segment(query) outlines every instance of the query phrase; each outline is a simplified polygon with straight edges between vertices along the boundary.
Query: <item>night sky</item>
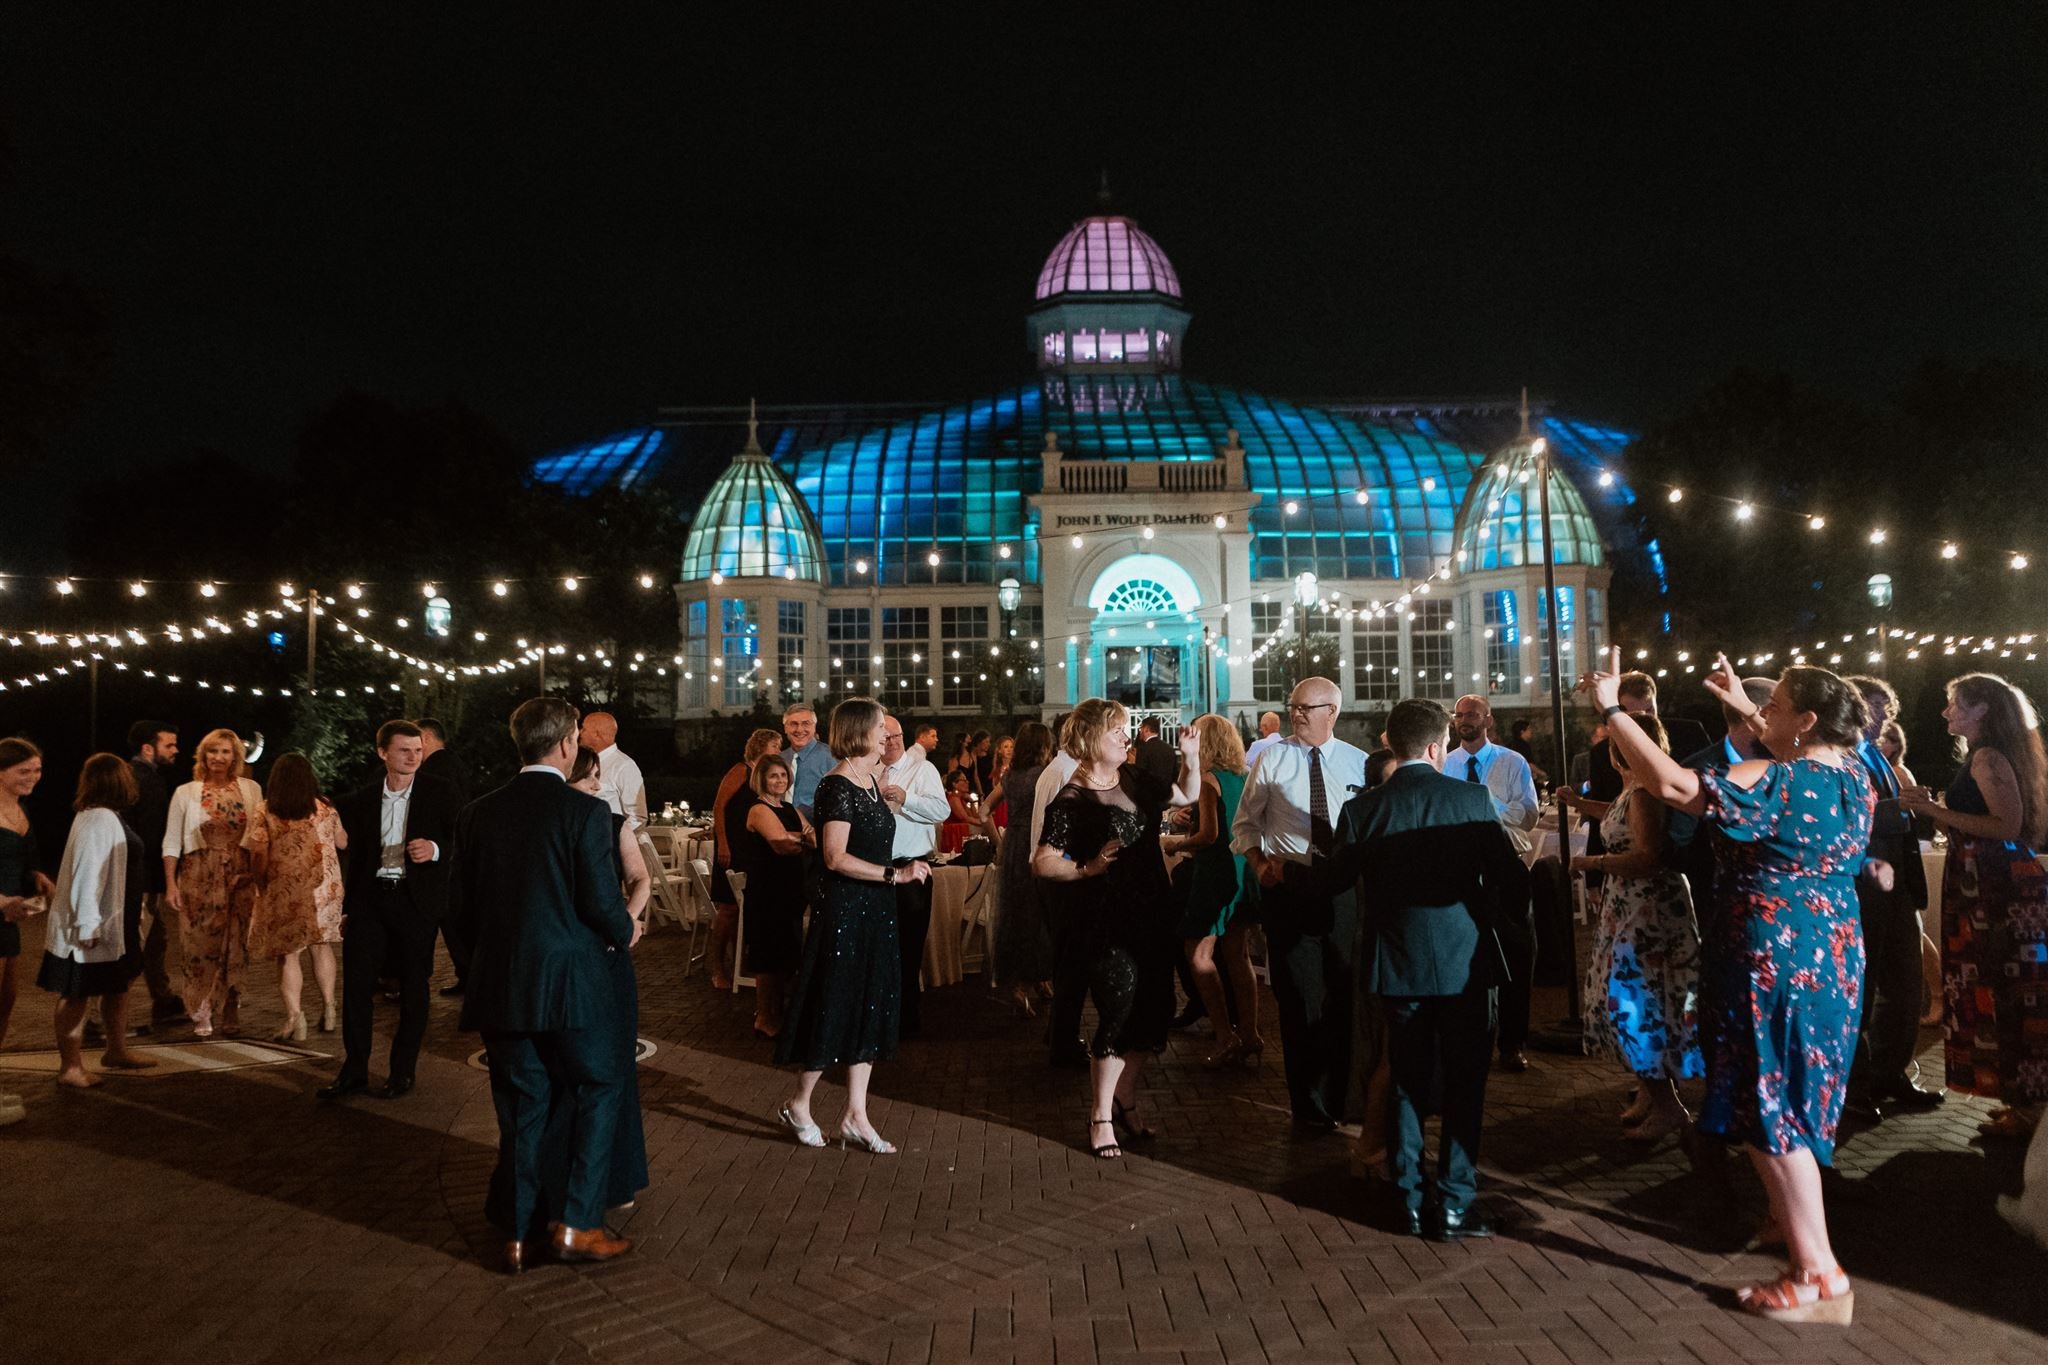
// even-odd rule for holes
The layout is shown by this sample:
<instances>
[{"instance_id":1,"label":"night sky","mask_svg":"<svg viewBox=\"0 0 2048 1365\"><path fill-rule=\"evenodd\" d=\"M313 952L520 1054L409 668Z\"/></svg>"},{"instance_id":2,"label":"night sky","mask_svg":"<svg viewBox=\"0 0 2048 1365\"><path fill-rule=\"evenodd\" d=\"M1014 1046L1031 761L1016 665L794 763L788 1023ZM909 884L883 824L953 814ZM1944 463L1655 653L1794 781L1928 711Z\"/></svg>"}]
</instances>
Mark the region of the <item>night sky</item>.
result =
<instances>
[{"instance_id":1,"label":"night sky","mask_svg":"<svg viewBox=\"0 0 2048 1365\"><path fill-rule=\"evenodd\" d=\"M303 418L352 386L404 401L460 400L534 451L649 420L660 404L954 398L1028 373L1022 320L1040 261L1070 222L1091 210L1098 171L1176 263L1193 313L1190 372L1300 397L1502 394L1525 381L1572 412L1630 424L1655 418L1738 366L1784 370L1870 400L1927 357L2048 363L2048 26L2040 6L1944 7L1910 20L1883 6L1811 7L1726 28L1583 25L1558 5L1308 29L1274 25L1255 7L1101 7L931 8L919 24L805 7L750 29L682 5L511 6L9 6L0 24L0 112L15 160L0 212L0 247L86 282L109 313L114 359L88 415L59 433L41 487L206 446L255 465L280 465Z\"/></svg>"}]
</instances>

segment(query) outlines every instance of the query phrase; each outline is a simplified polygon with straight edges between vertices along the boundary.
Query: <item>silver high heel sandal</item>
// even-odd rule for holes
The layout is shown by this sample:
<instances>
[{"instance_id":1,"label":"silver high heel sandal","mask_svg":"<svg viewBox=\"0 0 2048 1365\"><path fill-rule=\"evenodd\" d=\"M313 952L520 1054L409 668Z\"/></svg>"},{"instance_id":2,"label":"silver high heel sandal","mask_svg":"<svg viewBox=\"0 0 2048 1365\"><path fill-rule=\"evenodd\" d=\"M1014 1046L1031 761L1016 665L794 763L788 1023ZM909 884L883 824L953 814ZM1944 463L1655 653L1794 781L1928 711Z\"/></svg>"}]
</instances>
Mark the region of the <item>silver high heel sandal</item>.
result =
<instances>
[{"instance_id":1,"label":"silver high heel sandal","mask_svg":"<svg viewBox=\"0 0 2048 1365\"><path fill-rule=\"evenodd\" d=\"M872 1136L858 1132L842 1125L839 1131L840 1143L843 1151L851 1145L869 1153L879 1155L896 1154L898 1148L876 1134Z\"/></svg>"},{"instance_id":2,"label":"silver high heel sandal","mask_svg":"<svg viewBox=\"0 0 2048 1365\"><path fill-rule=\"evenodd\" d=\"M778 1109L777 1117L781 1124L791 1132L800 1144L813 1148L823 1148L826 1144L821 1129L813 1122L800 1124L795 1118L789 1106L785 1104Z\"/></svg>"}]
</instances>

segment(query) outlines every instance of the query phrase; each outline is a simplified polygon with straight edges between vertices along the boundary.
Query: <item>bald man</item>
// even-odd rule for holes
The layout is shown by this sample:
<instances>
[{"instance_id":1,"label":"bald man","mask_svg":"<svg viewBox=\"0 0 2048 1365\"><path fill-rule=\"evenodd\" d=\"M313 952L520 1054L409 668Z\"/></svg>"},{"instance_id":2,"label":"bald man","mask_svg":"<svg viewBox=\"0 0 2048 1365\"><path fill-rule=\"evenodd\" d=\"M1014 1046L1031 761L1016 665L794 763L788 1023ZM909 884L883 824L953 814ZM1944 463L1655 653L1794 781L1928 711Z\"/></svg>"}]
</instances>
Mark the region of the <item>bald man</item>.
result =
<instances>
[{"instance_id":1,"label":"bald man","mask_svg":"<svg viewBox=\"0 0 2048 1365\"><path fill-rule=\"evenodd\" d=\"M583 718L579 742L598 753L600 777L599 796L615 814L624 815L629 831L647 824L648 810L644 779L637 763L616 746L618 724L609 712L594 711Z\"/></svg>"},{"instance_id":2,"label":"bald man","mask_svg":"<svg viewBox=\"0 0 2048 1365\"><path fill-rule=\"evenodd\" d=\"M1260 755L1267 749L1281 741L1281 716L1275 712L1270 711L1260 714L1258 725L1258 736L1246 749L1246 772L1250 771L1256 764Z\"/></svg>"},{"instance_id":3,"label":"bald man","mask_svg":"<svg viewBox=\"0 0 2048 1365\"><path fill-rule=\"evenodd\" d=\"M1316 676L1297 684L1290 698L1291 736L1268 747L1247 779L1232 825L1232 846L1258 880L1274 991L1280 1019L1284 1066L1295 1122L1305 1133L1332 1131L1345 1117L1352 1092L1354 978L1352 965L1357 926L1354 890L1348 883L1336 895L1318 895L1314 868L1335 849L1335 819L1351 795L1365 788L1366 753L1333 735L1343 696L1334 681Z\"/></svg>"}]
</instances>

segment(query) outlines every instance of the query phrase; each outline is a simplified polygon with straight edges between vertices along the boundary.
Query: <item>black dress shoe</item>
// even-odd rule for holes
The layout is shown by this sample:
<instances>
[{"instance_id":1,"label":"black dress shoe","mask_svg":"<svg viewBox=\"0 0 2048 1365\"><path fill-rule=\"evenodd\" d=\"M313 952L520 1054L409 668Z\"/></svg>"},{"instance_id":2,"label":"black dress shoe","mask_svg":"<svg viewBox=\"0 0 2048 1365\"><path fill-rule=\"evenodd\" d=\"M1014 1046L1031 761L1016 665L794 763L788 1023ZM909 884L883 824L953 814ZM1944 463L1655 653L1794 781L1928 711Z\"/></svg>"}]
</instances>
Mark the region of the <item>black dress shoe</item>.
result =
<instances>
[{"instance_id":1,"label":"black dress shoe","mask_svg":"<svg viewBox=\"0 0 2048 1365\"><path fill-rule=\"evenodd\" d=\"M344 1074L316 1092L318 1098L324 1101L332 1101L368 1091L369 1087L367 1078Z\"/></svg>"},{"instance_id":2,"label":"black dress shoe","mask_svg":"<svg viewBox=\"0 0 2048 1365\"><path fill-rule=\"evenodd\" d=\"M515 1276L523 1273L527 1265L526 1242L513 1240L504 1242L502 1252L502 1266L506 1274Z\"/></svg>"},{"instance_id":3,"label":"black dress shoe","mask_svg":"<svg viewBox=\"0 0 2048 1365\"><path fill-rule=\"evenodd\" d=\"M377 1099L394 1100L411 1093L415 1086L414 1077L392 1077L376 1094Z\"/></svg>"},{"instance_id":4,"label":"black dress shoe","mask_svg":"<svg viewBox=\"0 0 2048 1365\"><path fill-rule=\"evenodd\" d=\"M1882 1123L1886 1117L1885 1110L1873 1093L1860 1089L1851 1091L1844 1101L1844 1110L1847 1115L1869 1123Z\"/></svg>"},{"instance_id":5,"label":"black dress shoe","mask_svg":"<svg viewBox=\"0 0 2048 1365\"><path fill-rule=\"evenodd\" d=\"M1504 1051L1500 1054L1499 1069L1505 1072L1516 1073L1527 1072L1531 1067L1525 1052L1519 1048L1511 1051Z\"/></svg>"},{"instance_id":6,"label":"black dress shoe","mask_svg":"<svg viewBox=\"0 0 2048 1365\"><path fill-rule=\"evenodd\" d=\"M1430 1217L1425 1235L1432 1241L1447 1243L1461 1240L1490 1238L1495 1233L1491 1221L1475 1214L1470 1208L1461 1210L1439 1209Z\"/></svg>"},{"instance_id":7,"label":"black dress shoe","mask_svg":"<svg viewBox=\"0 0 2048 1365\"><path fill-rule=\"evenodd\" d=\"M1336 1132L1338 1127L1337 1121L1323 1109L1318 1106L1301 1108L1294 1111L1293 1120L1295 1128L1304 1135L1318 1136Z\"/></svg>"},{"instance_id":8,"label":"black dress shoe","mask_svg":"<svg viewBox=\"0 0 2048 1365\"><path fill-rule=\"evenodd\" d=\"M1925 1112L1941 1106L1945 1101L1945 1091L1924 1088L1902 1077L1890 1087L1875 1096L1886 1108L1908 1112Z\"/></svg>"},{"instance_id":9,"label":"black dress shoe","mask_svg":"<svg viewBox=\"0 0 2048 1365\"><path fill-rule=\"evenodd\" d=\"M444 998L450 998L461 997L465 990L465 984L461 981L457 981L452 984L441 989L438 994Z\"/></svg>"}]
</instances>

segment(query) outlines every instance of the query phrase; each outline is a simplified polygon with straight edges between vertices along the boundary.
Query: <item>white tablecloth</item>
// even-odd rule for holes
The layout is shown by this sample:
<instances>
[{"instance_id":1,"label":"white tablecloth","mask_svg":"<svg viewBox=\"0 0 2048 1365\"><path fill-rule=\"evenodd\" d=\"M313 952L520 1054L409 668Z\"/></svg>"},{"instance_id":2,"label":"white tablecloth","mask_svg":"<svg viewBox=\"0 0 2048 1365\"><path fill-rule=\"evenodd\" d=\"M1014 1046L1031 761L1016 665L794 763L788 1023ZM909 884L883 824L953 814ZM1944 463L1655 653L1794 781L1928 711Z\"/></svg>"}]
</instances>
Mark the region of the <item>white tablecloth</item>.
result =
<instances>
[{"instance_id":1,"label":"white tablecloth","mask_svg":"<svg viewBox=\"0 0 2048 1365\"><path fill-rule=\"evenodd\" d=\"M974 917L994 926L1000 879L999 867L993 863L972 868L950 865L934 869L931 920L923 959L922 978L926 990L959 982L966 975L963 927Z\"/></svg>"}]
</instances>

